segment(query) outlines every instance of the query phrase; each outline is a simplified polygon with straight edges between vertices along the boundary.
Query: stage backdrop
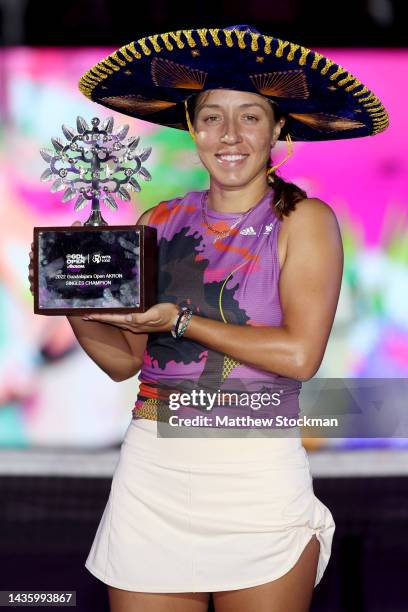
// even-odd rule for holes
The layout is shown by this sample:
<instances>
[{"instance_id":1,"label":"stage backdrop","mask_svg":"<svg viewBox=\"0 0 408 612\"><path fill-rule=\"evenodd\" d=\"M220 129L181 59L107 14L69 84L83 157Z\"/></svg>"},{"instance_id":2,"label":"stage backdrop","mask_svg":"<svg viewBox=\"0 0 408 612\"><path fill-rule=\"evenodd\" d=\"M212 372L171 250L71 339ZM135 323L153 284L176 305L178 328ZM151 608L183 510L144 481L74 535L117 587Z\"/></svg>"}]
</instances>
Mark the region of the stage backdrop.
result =
<instances>
[{"instance_id":1,"label":"stage backdrop","mask_svg":"<svg viewBox=\"0 0 408 612\"><path fill-rule=\"evenodd\" d=\"M95 115L103 117L113 114L116 125L130 123L130 134L139 134L144 145L154 147L147 165L153 177L130 202L122 203L120 212L104 211L109 223L134 223L141 212L162 200L207 187L208 177L197 156L189 134L175 129L162 128L113 113L92 103L79 92L77 85L80 75L91 65L110 53L110 49L44 49L14 48L0 51L0 77L5 86L0 92L1 130L0 134L1 182L0 300L0 446L101 446L118 443L128 425L138 386L137 378L119 384L112 381L89 359L77 344L65 317L35 316L27 278L28 255L34 226L71 224L75 218L85 220L88 208L74 214L72 202L61 203L61 193L51 194L48 183L41 183L39 178L45 167L38 149L50 145L51 136L62 136L61 124L74 125L78 114L88 121ZM335 322L322 366L316 377L408 377L408 243L407 220L408 189L405 147L408 137L408 117L405 107L405 81L400 77L408 72L408 52L389 50L348 50L324 49L324 53L354 73L381 97L390 113L390 129L376 137L323 143L296 143L294 157L282 168L282 175L303 187L309 195L321 198L333 207L340 223L345 249L344 279ZM328 441L322 444L348 446L347 440ZM281 144L276 149L276 160L286 152ZM361 445L376 444L374 440L361 440ZM403 445L402 441L390 440L389 445Z\"/></svg>"}]
</instances>

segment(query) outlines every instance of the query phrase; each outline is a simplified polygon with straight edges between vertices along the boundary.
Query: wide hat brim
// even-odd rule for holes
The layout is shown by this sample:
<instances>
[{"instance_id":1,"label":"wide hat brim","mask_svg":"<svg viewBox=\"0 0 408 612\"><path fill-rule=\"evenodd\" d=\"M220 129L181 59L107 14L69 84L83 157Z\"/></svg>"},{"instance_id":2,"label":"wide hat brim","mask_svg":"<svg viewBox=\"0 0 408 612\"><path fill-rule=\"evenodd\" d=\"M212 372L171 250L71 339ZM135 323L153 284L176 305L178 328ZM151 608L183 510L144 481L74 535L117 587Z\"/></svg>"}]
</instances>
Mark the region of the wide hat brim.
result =
<instances>
[{"instance_id":1,"label":"wide hat brim","mask_svg":"<svg viewBox=\"0 0 408 612\"><path fill-rule=\"evenodd\" d=\"M123 114L164 126L187 130L184 100L201 91L220 88L252 92L262 95L276 103L286 117L285 133L289 133L294 141L316 141L352 138L374 135L386 129L389 123L387 113L379 98L347 70L317 52L287 41L261 34L249 26L234 26L229 28L182 30L149 36L125 45L95 65L80 78L79 89L91 100Z\"/></svg>"}]
</instances>

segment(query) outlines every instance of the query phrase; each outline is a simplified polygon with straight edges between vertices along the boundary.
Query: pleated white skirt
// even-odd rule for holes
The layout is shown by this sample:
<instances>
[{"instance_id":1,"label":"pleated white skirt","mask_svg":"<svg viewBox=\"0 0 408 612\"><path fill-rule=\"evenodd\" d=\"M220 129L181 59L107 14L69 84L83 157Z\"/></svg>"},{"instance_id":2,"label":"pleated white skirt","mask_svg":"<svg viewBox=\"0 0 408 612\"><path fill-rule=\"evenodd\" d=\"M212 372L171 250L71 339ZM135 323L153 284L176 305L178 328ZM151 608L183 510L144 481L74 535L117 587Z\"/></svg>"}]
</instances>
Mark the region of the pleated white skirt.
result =
<instances>
[{"instance_id":1,"label":"pleated white skirt","mask_svg":"<svg viewBox=\"0 0 408 612\"><path fill-rule=\"evenodd\" d=\"M294 566L314 533L320 542L320 554L315 584L319 583L329 561L335 525L330 511L314 494L308 457L299 437L191 438L157 438L157 422L145 419L132 419L124 438L109 497L85 565L92 574L108 585L135 592L210 592L240 589L262 584L281 577Z\"/></svg>"}]
</instances>

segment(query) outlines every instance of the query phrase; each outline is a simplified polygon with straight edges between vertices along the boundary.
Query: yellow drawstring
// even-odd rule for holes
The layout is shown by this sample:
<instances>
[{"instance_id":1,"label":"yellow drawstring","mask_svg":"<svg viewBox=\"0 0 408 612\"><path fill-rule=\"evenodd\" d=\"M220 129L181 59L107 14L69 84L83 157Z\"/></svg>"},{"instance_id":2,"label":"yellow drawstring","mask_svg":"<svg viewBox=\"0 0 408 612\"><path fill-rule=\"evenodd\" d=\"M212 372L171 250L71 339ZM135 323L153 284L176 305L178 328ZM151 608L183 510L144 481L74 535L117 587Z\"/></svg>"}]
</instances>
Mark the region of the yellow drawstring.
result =
<instances>
[{"instance_id":1,"label":"yellow drawstring","mask_svg":"<svg viewBox=\"0 0 408 612\"><path fill-rule=\"evenodd\" d=\"M292 140L289 133L288 135L287 133L286 138L285 137L288 146L288 150L287 154L282 161L267 170L267 174L268 176L272 173L274 172L282 165L292 156L293 152L293 145Z\"/></svg>"},{"instance_id":2,"label":"yellow drawstring","mask_svg":"<svg viewBox=\"0 0 408 612\"><path fill-rule=\"evenodd\" d=\"M184 102L186 117L187 124L188 126L189 132L194 142L196 141L196 139L194 131L190 118L188 110L187 101L187 99L185 99Z\"/></svg>"},{"instance_id":3,"label":"yellow drawstring","mask_svg":"<svg viewBox=\"0 0 408 612\"><path fill-rule=\"evenodd\" d=\"M244 261L231 272L224 281L220 290L218 303L219 305L219 309L222 319L224 323L228 323L228 322L225 317L224 314L222 307L222 293L225 286L228 281L237 270L244 265L247 264L247 261Z\"/></svg>"}]
</instances>

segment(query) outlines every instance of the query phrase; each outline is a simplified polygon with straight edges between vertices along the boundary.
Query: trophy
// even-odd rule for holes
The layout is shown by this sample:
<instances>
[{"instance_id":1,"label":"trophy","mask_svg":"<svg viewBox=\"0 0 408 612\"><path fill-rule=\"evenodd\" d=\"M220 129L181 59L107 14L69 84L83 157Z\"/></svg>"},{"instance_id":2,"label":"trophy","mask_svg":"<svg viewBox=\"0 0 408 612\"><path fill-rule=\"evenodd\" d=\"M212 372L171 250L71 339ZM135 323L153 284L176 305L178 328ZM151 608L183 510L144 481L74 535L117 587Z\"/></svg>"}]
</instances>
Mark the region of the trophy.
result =
<instances>
[{"instance_id":1,"label":"trophy","mask_svg":"<svg viewBox=\"0 0 408 612\"><path fill-rule=\"evenodd\" d=\"M49 166L40 177L42 181L54 181L50 192L65 191L61 202L67 202L76 198L74 209L78 211L88 205L92 206L89 217L82 226L54 227L34 227L34 313L48 315L80 315L92 312L118 313L143 312L157 302L157 232L155 228L142 225L108 225L101 215L100 203L111 209L119 209L115 197L125 201L131 201L130 191L139 192L141 188L136 178L151 180L151 176L143 165L151 153L151 147L136 151L140 138L135 136L127 137L129 126L125 125L114 131L114 121L111 116L102 122L95 116L89 126L83 117L77 117L77 131L64 125L61 130L68 142L64 144L59 138L51 138L53 149L41 149L40 153Z\"/></svg>"}]
</instances>

